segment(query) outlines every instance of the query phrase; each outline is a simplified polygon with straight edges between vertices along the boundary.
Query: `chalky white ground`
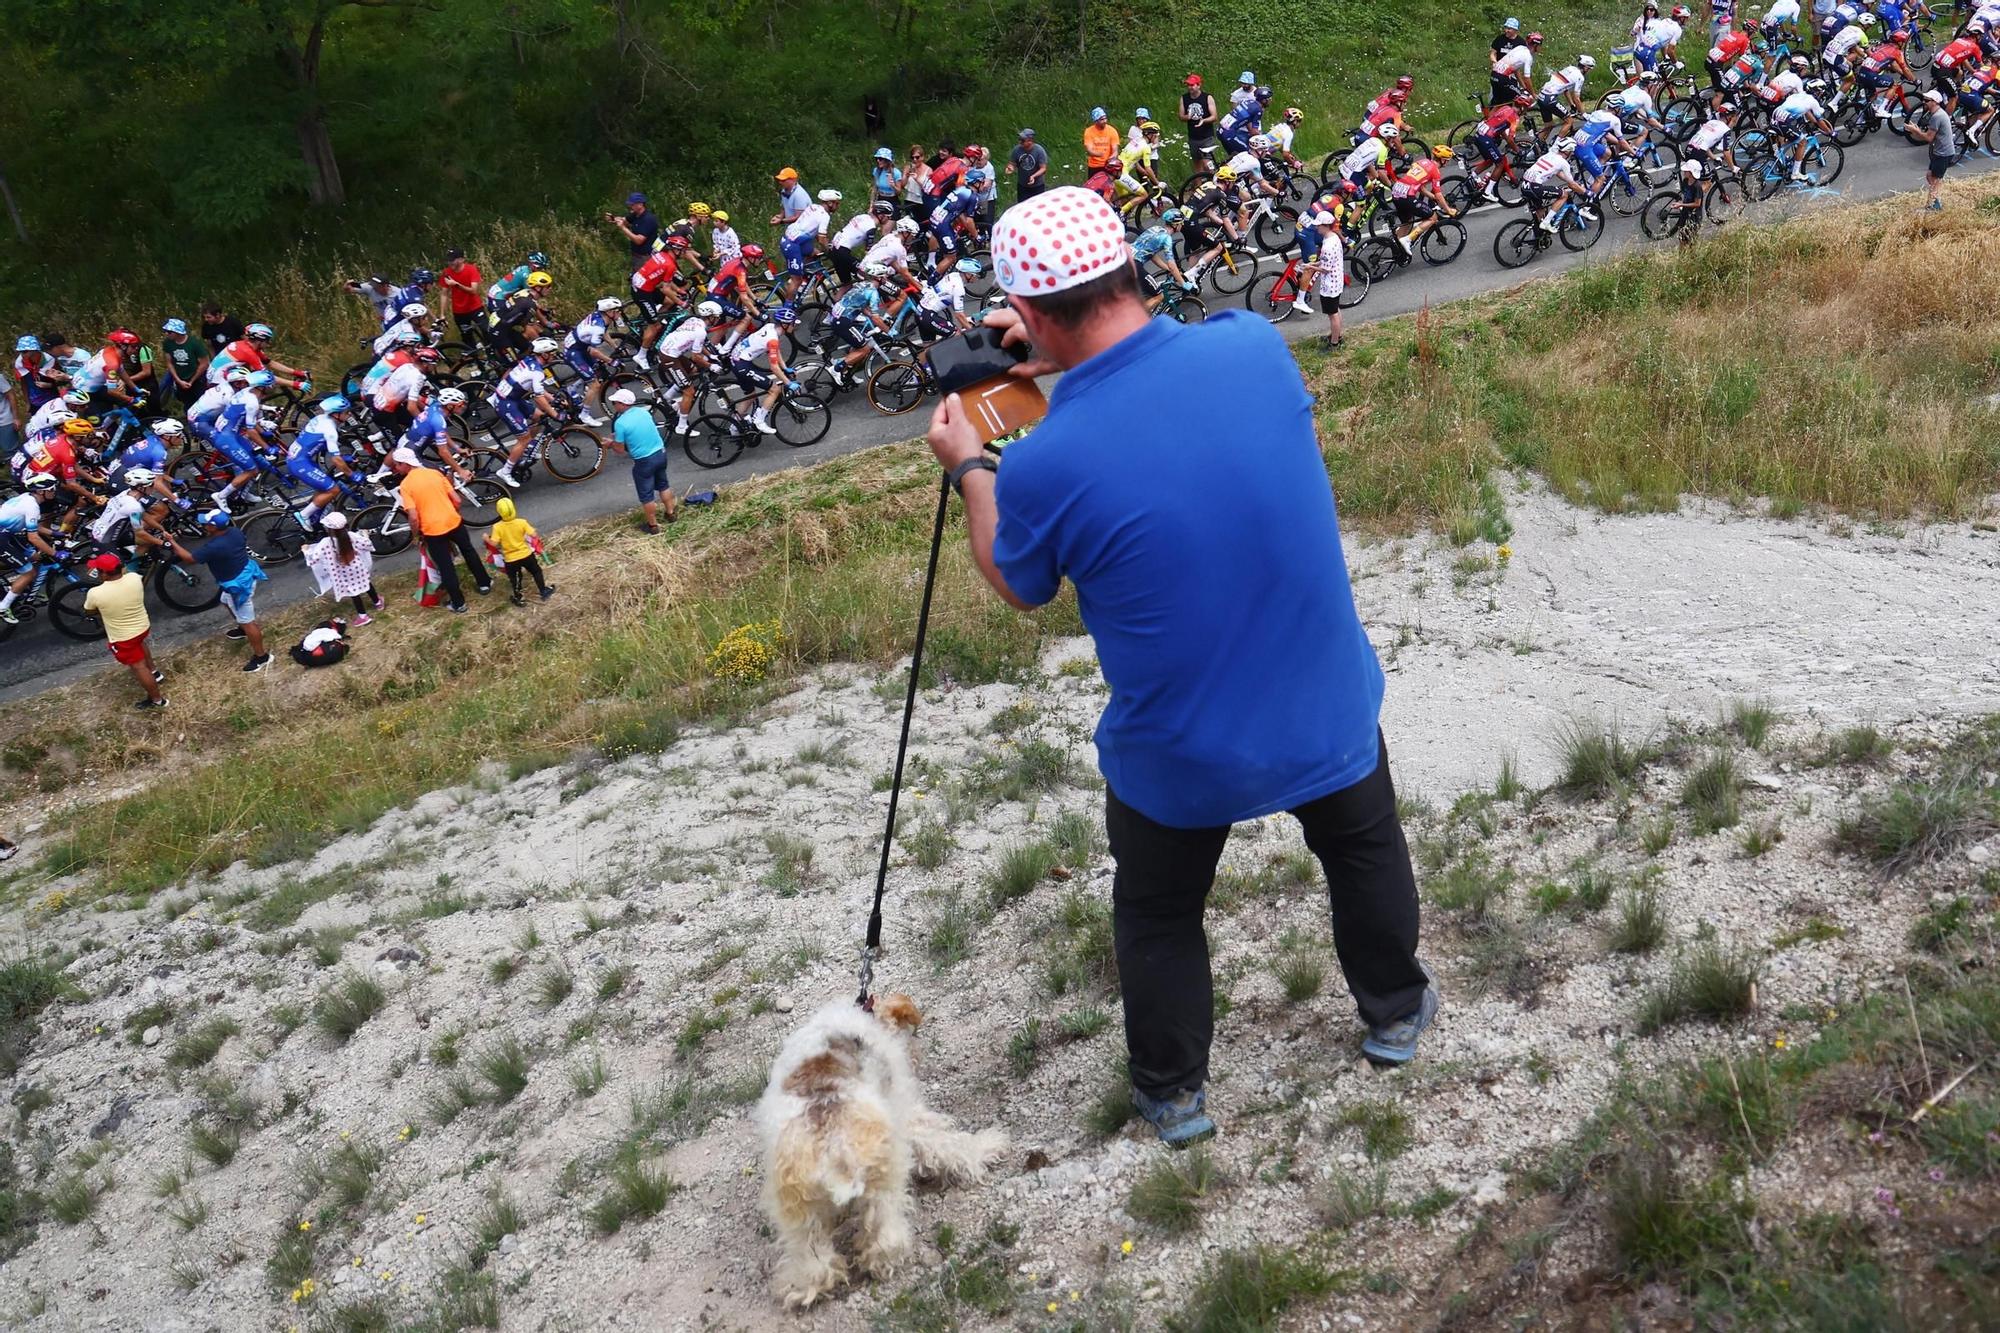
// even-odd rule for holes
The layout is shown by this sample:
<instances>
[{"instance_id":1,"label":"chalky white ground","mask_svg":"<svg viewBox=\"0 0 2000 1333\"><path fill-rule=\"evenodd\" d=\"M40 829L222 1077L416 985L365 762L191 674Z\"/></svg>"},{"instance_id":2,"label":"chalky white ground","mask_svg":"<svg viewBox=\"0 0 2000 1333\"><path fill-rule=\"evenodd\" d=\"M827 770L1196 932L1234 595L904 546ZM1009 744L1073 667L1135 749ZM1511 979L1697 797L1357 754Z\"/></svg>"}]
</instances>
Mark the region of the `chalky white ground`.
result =
<instances>
[{"instance_id":1,"label":"chalky white ground","mask_svg":"<svg viewBox=\"0 0 2000 1333\"><path fill-rule=\"evenodd\" d=\"M461 1248L490 1188L500 1183L528 1220L493 1258L507 1328L866 1328L884 1301L940 1263L926 1244L913 1271L793 1320L769 1304L749 1118L735 1105L662 1158L680 1187L659 1216L597 1240L580 1214L603 1186L593 1171L566 1197L557 1188L566 1162L608 1150L627 1130L628 1098L692 1070L703 1083L754 1080L798 1014L849 995L902 694L871 671L822 670L752 726L690 735L663 754L603 765L586 791L569 768L435 793L299 866L230 870L203 891L219 896L348 865L375 864L373 896L316 904L297 926L359 924L343 962L381 975L390 1003L343 1047L305 1027L279 1040L267 1013L279 1002L306 1004L328 977L302 948L267 961L253 932L212 903L167 925L157 910L12 922L39 942L103 940L71 969L90 1001L54 1010L9 1093L34 1083L57 1098L33 1123L66 1162L121 1098L129 1114L107 1137L117 1182L90 1227L44 1223L38 1241L0 1271L0 1311L44 1328L263 1329L296 1317L262 1272L303 1155L331 1150L344 1130L390 1151L356 1239L321 1250L320 1303L368 1290L415 1302ZM919 1198L922 1234L948 1221L968 1241L997 1218L1022 1228L1007 1261L1035 1314L1048 1300L1085 1314L1120 1292L1156 1327L1217 1250L1308 1236L1327 1173L1365 1170L1355 1131L1328 1127L1342 1106L1391 1098L1408 1111L1416 1142L1388 1167L1392 1201L1444 1187L1464 1194L1430 1223L1377 1221L1344 1246L1344 1261L1415 1279L1509 1189L1505 1169L1571 1134L1621 1071L1665 1071L1695 1051L1769 1043L1787 1006L1840 1004L1894 971L1910 919L1973 868L1965 858L1886 884L1829 847L1828 830L1873 776L1774 756L1848 722L1873 721L1919 751L1963 716L2000 710L1994 535L1964 526L1847 534L1696 507L1675 515L1603 518L1525 493L1510 498L1512 561L1485 572L1428 538L1354 548L1357 599L1390 672L1385 723L1401 788L1437 801L1490 784L1508 754L1534 785L1553 778L1558 725L1571 714L1617 715L1638 735L1677 717L1711 721L1731 697L1769 698L1787 718L1767 756L1745 751L1747 821L1781 823L1784 843L1756 860L1742 854L1740 829L1700 839L1684 830L1657 860L1675 942L1705 927L1766 952L1758 1015L1742 1027L1633 1035L1634 1004L1672 949L1635 961L1606 953L1601 920L1533 916L1524 888L1605 844L1603 865L1628 872L1648 861L1601 805L1506 806L1489 850L1518 873L1506 914L1524 924L1547 981L1531 1007L1478 988L1448 912L1429 911L1425 937L1446 1001L1417 1066L1396 1076L1367 1072L1336 967L1318 998L1288 1006L1268 965L1288 925L1325 940L1323 904L1310 891L1211 917L1215 963L1232 996L1213 1058L1224 1185L1193 1237L1170 1240L1122 1212L1131 1184L1162 1152L1134 1128L1103 1141L1078 1125L1121 1051L1118 1029L1052 1049L1018 1082L1007 1069L1006 1038L1032 1012L1054 1017L1084 1002L1041 998L1048 915L1071 890L1108 894L1104 862L1002 908L960 965L935 971L921 944L946 894L976 894L1000 850L1101 799L1088 781L1030 803L1000 803L954 829L958 847L935 875L896 858L882 981L915 994L930 1013L919 1066L933 1102L967 1124L1000 1122L1019 1146L989 1186ZM1030 684L929 690L921 699L915 753L949 776L1003 749L988 720L1023 699L1040 711L1021 733L1068 747L1085 775L1102 685L1061 665L1093 655L1084 638L1052 646ZM183 1160L196 1097L162 1068L175 1032L218 1012L243 1024L215 1062L265 1107L234 1164L195 1175L209 1220L183 1236L146 1185ZM509 1033L538 1051L528 1089L513 1103L426 1127L419 1098L446 1077L426 1054L444 1031L463 1028L466 1062ZM589 1100L571 1091L563 1033L594 1004L596 976L618 962L635 966L637 985L600 1008L607 1087ZM1297 1316L1295 1326L1401 1327L1414 1297L1353 1296ZM810 886L787 898L767 886L766 831L800 834L816 848ZM1241 829L1224 864L1253 870L1298 839L1283 816ZM690 1061L675 1061L674 1034L728 987L730 1020ZM179 1010L158 1046L126 1044L121 1020L158 998ZM560 960L577 974L576 993L546 1013L531 1001L532 973ZM476 907L434 920L388 920L434 894L441 874ZM504 988L486 974L532 921L543 942ZM1812 915L1846 933L1774 950L1774 940ZM1640 799L1670 810L1680 774L1651 771ZM1759 1188L1857 1192L1771 1168ZM801 762L800 747L844 737L845 767ZM1557 1248L1555 1266L1588 1262L1587 1229ZM180 1258L210 1275L181 1295L167 1271ZM916 817L944 803L934 777L910 796ZM778 962L801 945L819 956L788 977ZM420 951L421 963L377 961L395 945ZM193 942L213 925L225 942L205 954ZM586 934L585 908L611 924Z\"/></svg>"}]
</instances>

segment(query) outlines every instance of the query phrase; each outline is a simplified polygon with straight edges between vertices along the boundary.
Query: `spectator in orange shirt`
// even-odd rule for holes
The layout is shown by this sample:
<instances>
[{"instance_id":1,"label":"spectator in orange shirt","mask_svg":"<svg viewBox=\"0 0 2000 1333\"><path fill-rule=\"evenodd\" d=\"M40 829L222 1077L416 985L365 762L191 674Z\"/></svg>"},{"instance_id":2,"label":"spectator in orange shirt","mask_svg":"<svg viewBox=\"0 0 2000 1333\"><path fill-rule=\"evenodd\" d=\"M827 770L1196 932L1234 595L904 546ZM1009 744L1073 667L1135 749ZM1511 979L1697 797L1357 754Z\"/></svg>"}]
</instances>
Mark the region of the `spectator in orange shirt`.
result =
<instances>
[{"instance_id":1,"label":"spectator in orange shirt","mask_svg":"<svg viewBox=\"0 0 2000 1333\"><path fill-rule=\"evenodd\" d=\"M405 446L393 451L388 462L400 480L398 489L400 504L408 514L436 571L451 612L464 613L467 609L453 556L462 557L482 596L492 591L492 577L473 545L459 512L460 498L442 472L423 466L417 455Z\"/></svg>"},{"instance_id":2,"label":"spectator in orange shirt","mask_svg":"<svg viewBox=\"0 0 2000 1333\"><path fill-rule=\"evenodd\" d=\"M1083 132L1082 141L1086 156L1087 187L1109 200L1117 171L1117 159L1123 140L1119 132L1109 124L1106 109L1100 106L1092 109L1090 123Z\"/></svg>"}]
</instances>

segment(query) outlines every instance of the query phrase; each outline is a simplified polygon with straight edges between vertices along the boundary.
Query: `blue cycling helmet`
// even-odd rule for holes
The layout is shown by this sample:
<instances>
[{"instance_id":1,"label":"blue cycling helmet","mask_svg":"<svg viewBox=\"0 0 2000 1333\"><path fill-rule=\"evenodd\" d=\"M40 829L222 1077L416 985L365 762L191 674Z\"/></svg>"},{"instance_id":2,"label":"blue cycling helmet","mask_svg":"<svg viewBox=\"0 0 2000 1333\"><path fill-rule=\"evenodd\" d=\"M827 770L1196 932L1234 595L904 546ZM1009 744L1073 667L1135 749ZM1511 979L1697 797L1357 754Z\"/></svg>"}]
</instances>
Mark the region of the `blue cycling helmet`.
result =
<instances>
[{"instance_id":1,"label":"blue cycling helmet","mask_svg":"<svg viewBox=\"0 0 2000 1333\"><path fill-rule=\"evenodd\" d=\"M775 306L769 314L774 323L794 323L798 322L799 312L794 305L788 303Z\"/></svg>"},{"instance_id":2,"label":"blue cycling helmet","mask_svg":"<svg viewBox=\"0 0 2000 1333\"><path fill-rule=\"evenodd\" d=\"M984 168L972 168L965 173L965 179L968 184L984 184L989 178L989 174Z\"/></svg>"},{"instance_id":3,"label":"blue cycling helmet","mask_svg":"<svg viewBox=\"0 0 2000 1333\"><path fill-rule=\"evenodd\" d=\"M526 258L527 265L534 269L547 269L549 261L543 252L536 251L530 253Z\"/></svg>"},{"instance_id":4,"label":"blue cycling helmet","mask_svg":"<svg viewBox=\"0 0 2000 1333\"><path fill-rule=\"evenodd\" d=\"M174 318L163 322L162 331L179 336L187 336L188 328L184 320Z\"/></svg>"},{"instance_id":5,"label":"blue cycling helmet","mask_svg":"<svg viewBox=\"0 0 2000 1333\"><path fill-rule=\"evenodd\" d=\"M894 155L891 149L885 146L876 149L874 155L875 160L894 162Z\"/></svg>"},{"instance_id":6,"label":"blue cycling helmet","mask_svg":"<svg viewBox=\"0 0 2000 1333\"><path fill-rule=\"evenodd\" d=\"M321 412L330 415L341 413L349 410L349 404L345 397L337 395L332 395L320 401L318 405Z\"/></svg>"},{"instance_id":7,"label":"blue cycling helmet","mask_svg":"<svg viewBox=\"0 0 2000 1333\"><path fill-rule=\"evenodd\" d=\"M38 352L42 350L40 340L32 335L22 335L16 341L14 351L19 352Z\"/></svg>"},{"instance_id":8,"label":"blue cycling helmet","mask_svg":"<svg viewBox=\"0 0 2000 1333\"><path fill-rule=\"evenodd\" d=\"M261 370L250 373L247 383L250 388L262 388L272 386L275 382L275 377L271 372Z\"/></svg>"},{"instance_id":9,"label":"blue cycling helmet","mask_svg":"<svg viewBox=\"0 0 2000 1333\"><path fill-rule=\"evenodd\" d=\"M418 267L411 270L409 276L409 284L421 287L427 286L435 281L435 276L432 271L426 268Z\"/></svg>"},{"instance_id":10,"label":"blue cycling helmet","mask_svg":"<svg viewBox=\"0 0 2000 1333\"><path fill-rule=\"evenodd\" d=\"M976 259L970 257L959 260L955 266L956 271L964 275L975 278L981 276L984 270L980 262Z\"/></svg>"},{"instance_id":11,"label":"blue cycling helmet","mask_svg":"<svg viewBox=\"0 0 2000 1333\"><path fill-rule=\"evenodd\" d=\"M249 324L245 330L245 336L253 340L269 340L274 337L274 331L266 324L260 322Z\"/></svg>"}]
</instances>

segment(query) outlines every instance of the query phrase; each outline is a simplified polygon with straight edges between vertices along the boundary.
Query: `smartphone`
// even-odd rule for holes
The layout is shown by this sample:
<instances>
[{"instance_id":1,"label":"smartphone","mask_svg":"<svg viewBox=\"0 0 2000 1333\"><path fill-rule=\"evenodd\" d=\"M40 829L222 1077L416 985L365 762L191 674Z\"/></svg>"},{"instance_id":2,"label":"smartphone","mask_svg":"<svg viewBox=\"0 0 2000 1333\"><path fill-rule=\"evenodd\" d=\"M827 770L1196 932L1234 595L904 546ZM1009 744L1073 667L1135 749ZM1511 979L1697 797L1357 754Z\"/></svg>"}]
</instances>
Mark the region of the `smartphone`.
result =
<instances>
[{"instance_id":1,"label":"smartphone","mask_svg":"<svg viewBox=\"0 0 2000 1333\"><path fill-rule=\"evenodd\" d=\"M940 396L958 393L984 444L1039 421L1048 409L1046 399L1032 379L1014 376L1009 372L1028 357L1027 345L1003 346L1001 330L978 326L932 344L927 354L938 382Z\"/></svg>"}]
</instances>

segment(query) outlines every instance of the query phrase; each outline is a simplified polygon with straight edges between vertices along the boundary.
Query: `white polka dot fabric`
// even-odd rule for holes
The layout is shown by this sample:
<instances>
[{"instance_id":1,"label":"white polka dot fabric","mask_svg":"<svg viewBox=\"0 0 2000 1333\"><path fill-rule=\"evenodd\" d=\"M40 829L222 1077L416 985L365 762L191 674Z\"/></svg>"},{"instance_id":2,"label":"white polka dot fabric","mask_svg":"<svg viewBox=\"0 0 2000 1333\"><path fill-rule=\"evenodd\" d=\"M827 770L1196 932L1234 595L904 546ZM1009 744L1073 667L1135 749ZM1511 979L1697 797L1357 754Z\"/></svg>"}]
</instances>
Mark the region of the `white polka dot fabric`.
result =
<instances>
[{"instance_id":1,"label":"white polka dot fabric","mask_svg":"<svg viewBox=\"0 0 2000 1333\"><path fill-rule=\"evenodd\" d=\"M1078 187L1058 187L1007 209L994 228L991 247L998 285L1009 295L1034 297L1053 294L1097 278L1129 260L1124 229L1115 211L1097 193Z\"/></svg>"}]
</instances>

